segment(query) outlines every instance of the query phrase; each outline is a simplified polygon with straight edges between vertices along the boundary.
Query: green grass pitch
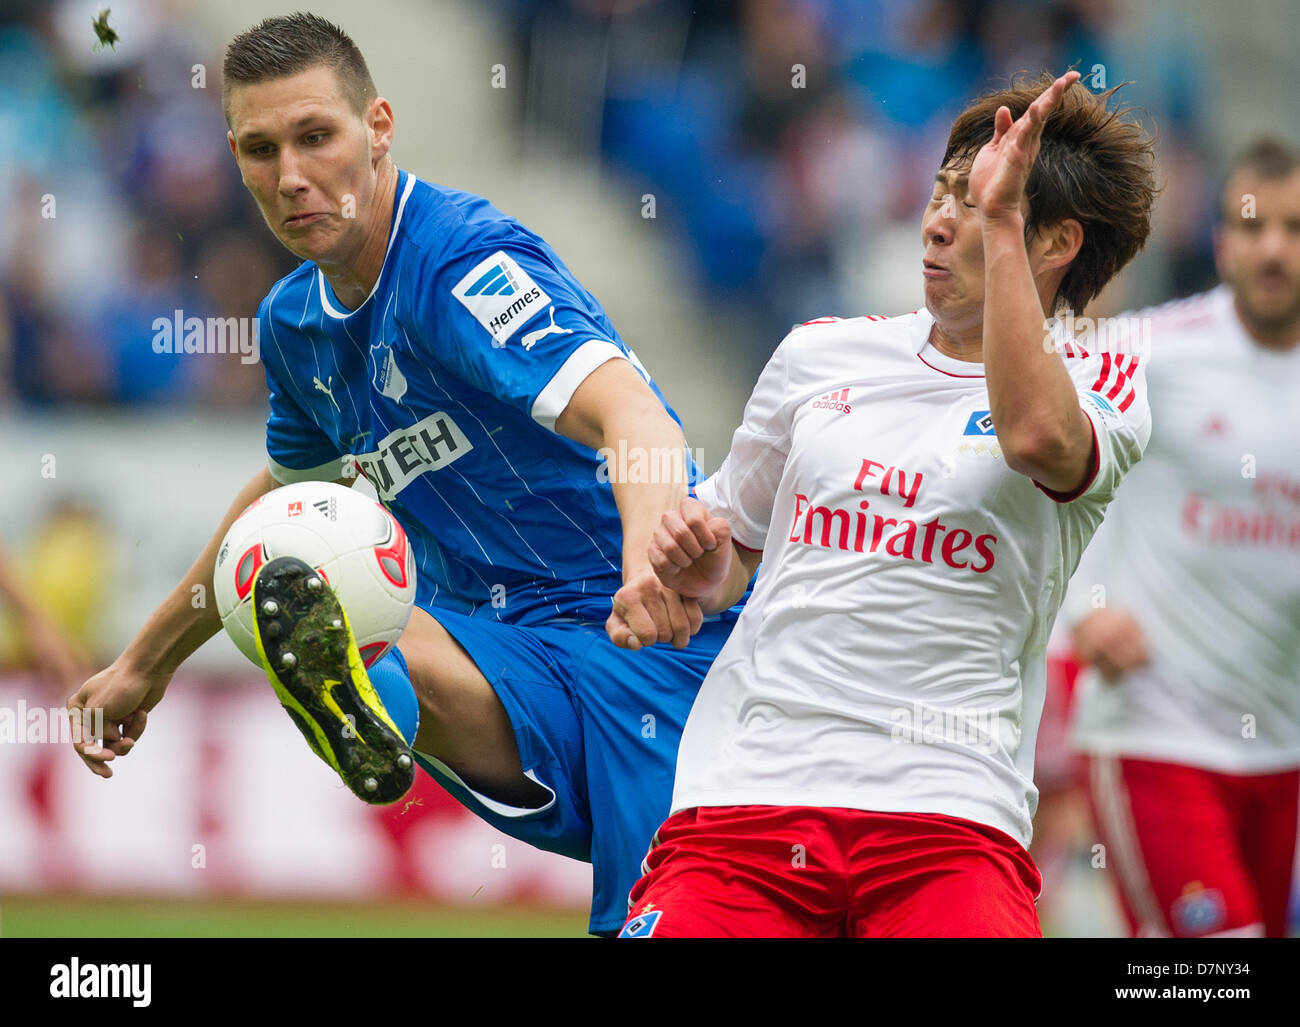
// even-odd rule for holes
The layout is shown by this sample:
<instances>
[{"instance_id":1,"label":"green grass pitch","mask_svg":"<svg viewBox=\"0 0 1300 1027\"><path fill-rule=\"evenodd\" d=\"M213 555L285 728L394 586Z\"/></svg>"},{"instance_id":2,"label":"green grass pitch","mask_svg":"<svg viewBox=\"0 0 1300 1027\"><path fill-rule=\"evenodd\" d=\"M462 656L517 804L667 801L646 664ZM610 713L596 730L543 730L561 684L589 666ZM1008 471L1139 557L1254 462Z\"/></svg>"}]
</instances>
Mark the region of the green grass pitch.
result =
<instances>
[{"instance_id":1,"label":"green grass pitch","mask_svg":"<svg viewBox=\"0 0 1300 1027\"><path fill-rule=\"evenodd\" d=\"M378 937L586 937L587 911L489 907L451 907L418 902L394 903L262 902L248 900L129 898L110 899L98 896L0 896L0 934L6 937L332 937L355 938Z\"/></svg>"}]
</instances>

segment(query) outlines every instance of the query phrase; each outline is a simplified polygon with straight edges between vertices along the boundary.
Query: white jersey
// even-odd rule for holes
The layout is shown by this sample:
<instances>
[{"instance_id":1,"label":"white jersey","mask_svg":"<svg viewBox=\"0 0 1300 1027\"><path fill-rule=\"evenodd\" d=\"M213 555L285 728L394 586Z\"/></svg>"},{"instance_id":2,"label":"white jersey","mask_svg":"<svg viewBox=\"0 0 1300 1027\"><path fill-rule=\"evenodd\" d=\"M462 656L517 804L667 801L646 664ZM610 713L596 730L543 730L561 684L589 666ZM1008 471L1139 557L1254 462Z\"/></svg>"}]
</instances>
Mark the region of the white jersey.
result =
<instances>
[{"instance_id":1,"label":"white jersey","mask_svg":"<svg viewBox=\"0 0 1300 1027\"><path fill-rule=\"evenodd\" d=\"M1081 749L1188 764L1230 773L1263 772L1300 765L1300 347L1284 353L1268 350L1250 340L1235 313L1230 289L1222 287L1205 294L1136 315L1151 318L1150 400L1159 422L1151 447L1072 582L1063 620L1073 624L1099 604L1132 612L1146 635L1151 662L1110 686L1093 671L1081 679L1075 735Z\"/></svg>"},{"instance_id":2,"label":"white jersey","mask_svg":"<svg viewBox=\"0 0 1300 1027\"><path fill-rule=\"evenodd\" d=\"M765 554L753 595L703 684L685 728L679 752L673 809L752 804L941 813L996 827L1027 846L1038 795L1032 781L1035 738L1045 690L1045 645L1068 579L1115 489L1144 447L1150 428L1139 360L1103 360L1067 345L1063 358L1095 430L1099 458L1093 475L1075 499L1051 497L1004 462L993 429L982 365L945 357L928 342L934 318L924 310L897 318L827 319L796 328L779 346L757 383L723 466L697 490L703 504L730 522L736 542Z\"/></svg>"}]
</instances>

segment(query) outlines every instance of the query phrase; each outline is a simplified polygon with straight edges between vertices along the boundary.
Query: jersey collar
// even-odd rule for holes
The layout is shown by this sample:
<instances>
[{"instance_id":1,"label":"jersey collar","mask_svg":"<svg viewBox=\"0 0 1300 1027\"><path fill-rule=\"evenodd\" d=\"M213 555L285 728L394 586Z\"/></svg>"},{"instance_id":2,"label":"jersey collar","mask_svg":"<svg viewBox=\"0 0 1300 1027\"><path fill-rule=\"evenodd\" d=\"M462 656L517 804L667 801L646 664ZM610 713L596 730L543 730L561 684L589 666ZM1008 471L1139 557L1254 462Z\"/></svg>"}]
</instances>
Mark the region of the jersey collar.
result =
<instances>
[{"instance_id":1,"label":"jersey collar","mask_svg":"<svg viewBox=\"0 0 1300 1027\"><path fill-rule=\"evenodd\" d=\"M343 308L334 296L333 292L321 270L317 267L317 278L322 308L327 316L337 320L345 319L363 308L375 294L383 277L388 258L398 233L405 205L416 181L416 177L398 168L399 178L397 188L399 196L390 232L383 265L372 289L361 305L350 311Z\"/></svg>"},{"instance_id":2,"label":"jersey collar","mask_svg":"<svg viewBox=\"0 0 1300 1027\"><path fill-rule=\"evenodd\" d=\"M923 305L917 313L916 328L917 333L913 340L915 350L919 359L930 368L948 377L978 379L985 378L984 364L959 360L943 354L929 341L935 318Z\"/></svg>"}]
</instances>

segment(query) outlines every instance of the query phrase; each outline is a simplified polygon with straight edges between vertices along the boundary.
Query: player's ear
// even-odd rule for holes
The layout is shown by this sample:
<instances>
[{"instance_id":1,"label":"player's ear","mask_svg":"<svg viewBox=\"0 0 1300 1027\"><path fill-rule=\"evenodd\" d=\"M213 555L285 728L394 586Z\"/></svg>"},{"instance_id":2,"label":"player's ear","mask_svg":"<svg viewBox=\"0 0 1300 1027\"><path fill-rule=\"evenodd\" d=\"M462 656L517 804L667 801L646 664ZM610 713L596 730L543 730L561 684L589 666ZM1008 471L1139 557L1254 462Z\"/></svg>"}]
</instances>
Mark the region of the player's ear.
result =
<instances>
[{"instance_id":1,"label":"player's ear","mask_svg":"<svg viewBox=\"0 0 1300 1027\"><path fill-rule=\"evenodd\" d=\"M1067 218L1060 222L1041 229L1038 234L1040 265L1045 268L1053 270L1067 267L1075 258L1081 249L1084 237L1084 231L1079 221L1073 218Z\"/></svg>"},{"instance_id":2,"label":"player's ear","mask_svg":"<svg viewBox=\"0 0 1300 1027\"><path fill-rule=\"evenodd\" d=\"M372 160L377 162L387 155L391 147L394 128L393 111L388 101L382 97L375 97L367 107L366 121L370 136L370 144Z\"/></svg>"},{"instance_id":3,"label":"player's ear","mask_svg":"<svg viewBox=\"0 0 1300 1027\"><path fill-rule=\"evenodd\" d=\"M233 132L228 129L227 136L228 142L232 155L237 158L237 146Z\"/></svg>"}]
</instances>

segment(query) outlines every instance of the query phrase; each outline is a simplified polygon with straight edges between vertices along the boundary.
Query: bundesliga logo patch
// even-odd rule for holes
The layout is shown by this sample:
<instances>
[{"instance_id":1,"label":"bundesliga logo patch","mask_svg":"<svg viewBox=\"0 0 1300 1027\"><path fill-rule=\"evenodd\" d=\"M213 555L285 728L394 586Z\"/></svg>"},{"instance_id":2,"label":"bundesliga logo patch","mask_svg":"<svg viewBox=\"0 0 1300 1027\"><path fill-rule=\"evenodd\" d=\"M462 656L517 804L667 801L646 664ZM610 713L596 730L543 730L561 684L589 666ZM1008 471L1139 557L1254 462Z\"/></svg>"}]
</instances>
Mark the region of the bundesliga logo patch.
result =
<instances>
[{"instance_id":1,"label":"bundesliga logo patch","mask_svg":"<svg viewBox=\"0 0 1300 1027\"><path fill-rule=\"evenodd\" d=\"M505 251L498 251L478 264L453 287L452 293L491 335L496 348L504 346L514 332L536 313L552 303L551 299Z\"/></svg>"}]
</instances>

